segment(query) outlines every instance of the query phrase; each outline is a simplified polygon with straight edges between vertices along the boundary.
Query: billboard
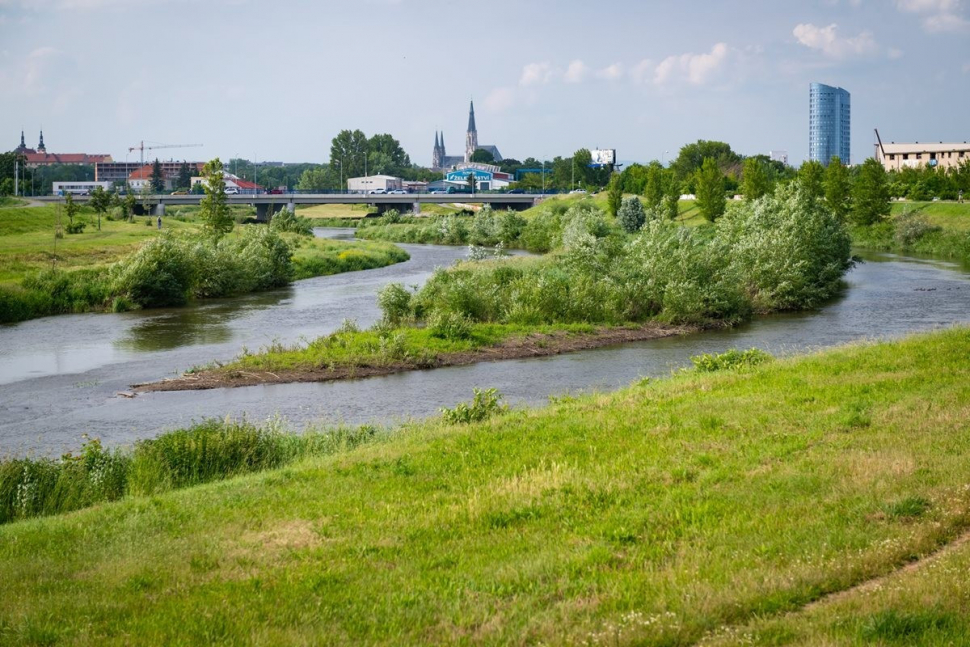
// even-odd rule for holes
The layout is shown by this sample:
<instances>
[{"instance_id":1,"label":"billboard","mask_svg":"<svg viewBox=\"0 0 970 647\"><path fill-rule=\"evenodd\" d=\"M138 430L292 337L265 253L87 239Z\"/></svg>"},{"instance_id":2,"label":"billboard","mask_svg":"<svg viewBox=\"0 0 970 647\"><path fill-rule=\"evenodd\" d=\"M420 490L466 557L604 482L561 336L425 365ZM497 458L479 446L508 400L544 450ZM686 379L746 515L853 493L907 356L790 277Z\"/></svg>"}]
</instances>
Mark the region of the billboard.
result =
<instances>
[{"instance_id":1,"label":"billboard","mask_svg":"<svg viewBox=\"0 0 970 647\"><path fill-rule=\"evenodd\" d=\"M591 166L598 166L615 165L616 157L616 153L615 149L594 149L590 151L592 159Z\"/></svg>"}]
</instances>

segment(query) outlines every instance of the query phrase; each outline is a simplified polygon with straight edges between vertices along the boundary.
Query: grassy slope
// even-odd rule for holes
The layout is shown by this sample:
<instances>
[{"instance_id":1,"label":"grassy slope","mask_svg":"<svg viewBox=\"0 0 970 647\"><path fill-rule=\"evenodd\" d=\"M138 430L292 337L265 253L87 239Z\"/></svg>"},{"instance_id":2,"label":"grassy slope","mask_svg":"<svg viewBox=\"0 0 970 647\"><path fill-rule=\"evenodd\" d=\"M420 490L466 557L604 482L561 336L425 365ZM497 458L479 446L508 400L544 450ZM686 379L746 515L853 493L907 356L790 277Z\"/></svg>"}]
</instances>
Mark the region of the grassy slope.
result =
<instances>
[{"instance_id":1,"label":"grassy slope","mask_svg":"<svg viewBox=\"0 0 970 647\"><path fill-rule=\"evenodd\" d=\"M408 260L410 256L406 251L390 243L383 242L355 241L351 242L317 238L298 238L294 237L290 239L294 246L293 260L295 269L295 280L345 272L377 268Z\"/></svg>"},{"instance_id":2,"label":"grassy slope","mask_svg":"<svg viewBox=\"0 0 970 647\"><path fill-rule=\"evenodd\" d=\"M892 204L891 214L896 215L908 212L917 212L931 223L952 231L970 231L970 201L962 204L954 202L940 202L896 202Z\"/></svg>"},{"instance_id":3,"label":"grassy slope","mask_svg":"<svg viewBox=\"0 0 970 647\"><path fill-rule=\"evenodd\" d=\"M709 630L793 611L807 602L887 571L946 542L970 524L970 464L964 459L970 449L970 330L960 329L893 343L851 347L768 365L748 373L694 374L508 415L464 428L432 423L413 425L391 440L251 477L0 527L0 640L15 644L47 644L60 639L77 644L194 643L329 644L483 642L690 644ZM923 597L901 593L871 598L873 610L903 613L923 610ZM954 635L970 626L965 602L949 601L963 610L947 620ZM950 587L963 587L963 571L937 570ZM792 638L815 620L791 616ZM850 636L861 623L839 628Z\"/></svg>"},{"instance_id":4,"label":"grassy slope","mask_svg":"<svg viewBox=\"0 0 970 647\"><path fill-rule=\"evenodd\" d=\"M0 208L0 282L17 283L27 273L50 267L55 248L53 233L57 219L56 206L16 207ZM139 217L132 223L102 219L102 231L97 231L97 218L92 210L84 208L79 218L89 224L83 233L67 235L56 241L57 266L63 268L83 267L113 262L136 249L142 242L159 233L155 226L145 226L145 217ZM166 230L195 229L198 225L166 218L163 225ZM65 228L69 221L62 210L61 225Z\"/></svg>"}]
</instances>

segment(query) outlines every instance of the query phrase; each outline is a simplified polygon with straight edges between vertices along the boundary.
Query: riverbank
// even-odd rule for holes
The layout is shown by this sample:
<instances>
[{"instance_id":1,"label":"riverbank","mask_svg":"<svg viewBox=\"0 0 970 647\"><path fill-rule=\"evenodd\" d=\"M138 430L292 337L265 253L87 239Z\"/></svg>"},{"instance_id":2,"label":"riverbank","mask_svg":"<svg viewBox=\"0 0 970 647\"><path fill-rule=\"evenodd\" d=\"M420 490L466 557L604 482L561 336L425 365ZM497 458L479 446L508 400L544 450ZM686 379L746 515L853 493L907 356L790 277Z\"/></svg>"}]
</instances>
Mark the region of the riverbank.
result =
<instances>
[{"instance_id":1,"label":"riverbank","mask_svg":"<svg viewBox=\"0 0 970 647\"><path fill-rule=\"evenodd\" d=\"M655 324L605 327L586 325L543 326L526 330L521 326L479 324L472 326L465 338L453 340L439 338L427 329L407 328L389 331L339 331L305 346L267 349L254 355L245 355L223 366L194 370L180 377L133 386L134 392L184 391L272 384L337 381L387 375L414 370L437 368L511 359L549 356L631 342L662 338L692 332L692 327Z\"/></svg>"},{"instance_id":2,"label":"riverbank","mask_svg":"<svg viewBox=\"0 0 970 647\"><path fill-rule=\"evenodd\" d=\"M931 555L970 528L968 434L970 330L956 329L893 342L853 346L742 370L682 373L668 380L643 381L614 394L566 398L539 410L514 410L475 424L418 423L333 456L311 457L282 469L149 497L135 497L62 516L0 526L0 638L12 643L120 644L130 642L409 643L692 644L751 632L758 640L805 644L826 635L836 645L886 639L900 617L907 643L935 637L958 644L969 635L963 548L934 568L901 573L873 595L855 587Z\"/></svg>"},{"instance_id":3,"label":"riverbank","mask_svg":"<svg viewBox=\"0 0 970 647\"><path fill-rule=\"evenodd\" d=\"M0 208L0 323L16 322L56 314L129 310L133 308L181 304L188 297L230 296L278 286L290 281L344 272L378 268L408 260L407 252L389 243L317 240L309 235L309 226L303 226L303 236L283 230L277 232L291 252L290 267L271 270L280 276L269 281L236 281L232 287L230 278L246 270L241 267L228 268L214 260L232 261L214 250L200 252L207 242L200 237L201 225L194 215L179 212L163 218L163 228L159 231L156 218L140 217L133 221L101 219L101 231L96 230L96 216L86 207L74 219L86 225L81 233L64 235L62 228L68 219L58 212L58 206ZM167 298L164 303L140 302L117 276L144 257L143 249L151 245L166 246L173 236L194 248L176 265L158 266L149 273L178 275L174 282L182 284L184 295ZM250 228L263 229L264 225L239 225L227 239L229 244L244 245ZM212 284L193 290L189 275L211 275L204 280ZM265 246L266 237L249 236L266 249L256 255L261 258L278 253ZM188 257L200 254L208 257L195 268L186 267ZM245 267L253 268L257 262L250 258ZM240 255L238 249L228 257ZM150 262L164 262L160 257Z\"/></svg>"},{"instance_id":4,"label":"riverbank","mask_svg":"<svg viewBox=\"0 0 970 647\"><path fill-rule=\"evenodd\" d=\"M959 261L964 264L970 264L970 203L940 202L895 202L892 206L891 218L885 222L866 227L851 227L854 246L862 249L907 254L931 255L936 257Z\"/></svg>"}]
</instances>

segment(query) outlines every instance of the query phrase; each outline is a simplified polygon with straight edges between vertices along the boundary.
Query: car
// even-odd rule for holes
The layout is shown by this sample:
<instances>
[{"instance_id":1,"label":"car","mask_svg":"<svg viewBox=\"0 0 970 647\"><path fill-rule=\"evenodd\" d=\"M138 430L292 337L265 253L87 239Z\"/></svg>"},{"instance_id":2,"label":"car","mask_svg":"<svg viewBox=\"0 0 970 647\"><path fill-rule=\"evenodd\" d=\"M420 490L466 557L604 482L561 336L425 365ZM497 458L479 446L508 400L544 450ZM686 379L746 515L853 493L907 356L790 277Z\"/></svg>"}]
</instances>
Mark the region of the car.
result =
<instances>
[{"instance_id":1,"label":"car","mask_svg":"<svg viewBox=\"0 0 970 647\"><path fill-rule=\"evenodd\" d=\"M469 189L464 187L460 188L452 186L453 187L448 187L447 192L449 194L461 193L462 194L470 194L473 192Z\"/></svg>"},{"instance_id":2,"label":"car","mask_svg":"<svg viewBox=\"0 0 970 647\"><path fill-rule=\"evenodd\" d=\"M234 187L227 187L224 192L225 194L230 195L235 195L239 194L239 192L238 188Z\"/></svg>"},{"instance_id":3,"label":"car","mask_svg":"<svg viewBox=\"0 0 970 647\"><path fill-rule=\"evenodd\" d=\"M404 195L408 194L408 191L407 191L403 189L396 189L388 191L387 190L387 194Z\"/></svg>"},{"instance_id":4,"label":"car","mask_svg":"<svg viewBox=\"0 0 970 647\"><path fill-rule=\"evenodd\" d=\"M585 194L588 192L584 189L579 188L581 189L575 189L571 191L570 190L570 194Z\"/></svg>"},{"instance_id":5,"label":"car","mask_svg":"<svg viewBox=\"0 0 970 647\"><path fill-rule=\"evenodd\" d=\"M523 194L526 192L522 189L512 189L507 191L508 194Z\"/></svg>"},{"instance_id":6,"label":"car","mask_svg":"<svg viewBox=\"0 0 970 647\"><path fill-rule=\"evenodd\" d=\"M265 192L269 195L280 195L284 193L282 189L276 188L278 189L271 189Z\"/></svg>"},{"instance_id":7,"label":"car","mask_svg":"<svg viewBox=\"0 0 970 647\"><path fill-rule=\"evenodd\" d=\"M376 188L378 189L373 189L368 191L368 194L376 194L380 195L388 193L385 189L381 188Z\"/></svg>"},{"instance_id":8,"label":"car","mask_svg":"<svg viewBox=\"0 0 970 647\"><path fill-rule=\"evenodd\" d=\"M439 195L448 193L446 190L442 189L430 189L428 193L432 195Z\"/></svg>"},{"instance_id":9,"label":"car","mask_svg":"<svg viewBox=\"0 0 970 647\"><path fill-rule=\"evenodd\" d=\"M179 190L181 191L173 191L170 195L177 196L188 195L188 192L183 190Z\"/></svg>"}]
</instances>

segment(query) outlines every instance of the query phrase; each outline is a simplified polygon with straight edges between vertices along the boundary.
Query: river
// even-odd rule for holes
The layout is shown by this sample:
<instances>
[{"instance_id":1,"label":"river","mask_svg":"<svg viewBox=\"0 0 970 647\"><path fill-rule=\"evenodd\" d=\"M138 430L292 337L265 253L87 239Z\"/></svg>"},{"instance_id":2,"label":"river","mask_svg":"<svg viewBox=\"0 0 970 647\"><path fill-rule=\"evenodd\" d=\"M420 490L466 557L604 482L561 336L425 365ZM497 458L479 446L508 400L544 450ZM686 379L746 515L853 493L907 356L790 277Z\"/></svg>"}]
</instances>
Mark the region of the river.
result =
<instances>
[{"instance_id":1,"label":"river","mask_svg":"<svg viewBox=\"0 0 970 647\"><path fill-rule=\"evenodd\" d=\"M329 333L349 318L366 328L380 317L374 293L386 283L422 284L437 266L445 266L466 255L465 248L403 244L412 260L385 268L302 280L285 289L173 309L113 314L65 315L0 326L0 455L55 455L80 447L84 433L111 446L123 445L209 417L244 416L255 422L279 415L298 429L309 423L390 423L434 414L439 407L470 399L473 387L497 387L512 405L545 403L550 395L619 388L640 377L661 377L688 363L693 354L756 347L780 356L864 339L893 337L970 321L970 274L954 263L874 254L847 275L848 288L842 296L815 312L760 317L741 327L549 357L496 362L332 383L272 385L231 389L142 394L132 399L118 395L132 384L173 376L193 366L234 357L245 348L253 350L276 341L288 343ZM317 229L317 236L352 238L352 230Z\"/></svg>"}]
</instances>

